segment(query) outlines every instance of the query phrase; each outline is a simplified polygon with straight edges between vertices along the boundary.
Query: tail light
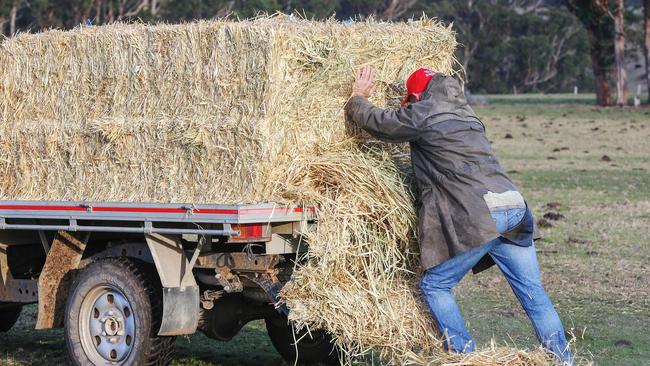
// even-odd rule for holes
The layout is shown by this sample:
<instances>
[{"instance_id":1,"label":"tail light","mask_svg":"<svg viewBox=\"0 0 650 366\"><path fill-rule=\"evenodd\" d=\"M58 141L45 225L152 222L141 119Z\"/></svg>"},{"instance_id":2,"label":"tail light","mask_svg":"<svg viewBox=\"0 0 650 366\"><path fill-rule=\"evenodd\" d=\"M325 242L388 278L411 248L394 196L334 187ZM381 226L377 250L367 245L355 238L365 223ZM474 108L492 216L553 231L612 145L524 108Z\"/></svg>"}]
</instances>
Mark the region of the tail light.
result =
<instances>
[{"instance_id":1,"label":"tail light","mask_svg":"<svg viewBox=\"0 0 650 366\"><path fill-rule=\"evenodd\" d=\"M230 227L234 230L237 230L241 233L238 235L229 237L228 242L230 243L253 242L269 241L271 239L270 230L270 226L262 224L234 224Z\"/></svg>"}]
</instances>

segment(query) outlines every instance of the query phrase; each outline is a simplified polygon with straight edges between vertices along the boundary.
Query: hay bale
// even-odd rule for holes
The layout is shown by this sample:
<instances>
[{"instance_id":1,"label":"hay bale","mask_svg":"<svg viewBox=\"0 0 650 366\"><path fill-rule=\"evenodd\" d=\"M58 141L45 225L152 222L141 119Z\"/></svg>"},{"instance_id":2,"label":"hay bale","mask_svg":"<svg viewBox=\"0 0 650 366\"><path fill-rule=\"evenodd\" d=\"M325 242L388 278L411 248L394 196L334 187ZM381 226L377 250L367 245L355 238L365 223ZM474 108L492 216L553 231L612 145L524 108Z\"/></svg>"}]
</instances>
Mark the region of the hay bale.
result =
<instances>
[{"instance_id":1,"label":"hay bale","mask_svg":"<svg viewBox=\"0 0 650 366\"><path fill-rule=\"evenodd\" d=\"M316 22L277 16L240 22L214 21L175 25L114 25L18 36L2 42L0 52L0 199L29 199L180 202L199 203L289 202L319 205L319 226L306 234L311 243L306 264L298 270L282 293L291 310L291 318L301 325L322 327L332 332L349 355L363 355L375 350L386 361L395 364L459 361L444 354L416 289L419 262L414 236L415 214L408 185L390 149L350 132L345 123L342 108L347 99L354 70L366 63L375 66L378 83L373 97L376 104L395 99L394 90L412 70L425 66L452 73L456 43L452 30L430 19L409 23L363 23ZM488 364L519 365L540 363L509 362L511 358L496 356Z\"/></svg>"},{"instance_id":2,"label":"hay bale","mask_svg":"<svg viewBox=\"0 0 650 366\"><path fill-rule=\"evenodd\" d=\"M66 32L56 30L34 35L25 34L6 40L0 49L0 143L9 159L0 163L0 173L14 178L0 180L0 199L54 199L171 201L240 203L282 198L273 189L277 168L316 145L346 139L341 109L347 97L353 68L370 62L378 68L377 100L385 99L388 84L403 79L412 68L428 64L444 71L452 71L455 40L450 30L432 21L398 24L292 21L284 16L238 22L216 21L174 25L115 25L100 27L82 27ZM49 156L63 151L54 147L36 160L44 145L64 147L65 156Z\"/></svg>"}]
</instances>

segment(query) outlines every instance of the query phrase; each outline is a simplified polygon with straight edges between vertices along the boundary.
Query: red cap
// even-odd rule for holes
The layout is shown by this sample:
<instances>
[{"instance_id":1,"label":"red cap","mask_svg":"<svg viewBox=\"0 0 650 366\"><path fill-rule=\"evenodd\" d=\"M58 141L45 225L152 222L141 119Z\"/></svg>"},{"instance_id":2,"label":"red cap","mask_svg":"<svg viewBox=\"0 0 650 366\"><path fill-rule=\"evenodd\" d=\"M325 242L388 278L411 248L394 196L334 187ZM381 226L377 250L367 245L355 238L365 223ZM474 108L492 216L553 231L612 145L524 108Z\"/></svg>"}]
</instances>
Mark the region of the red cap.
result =
<instances>
[{"instance_id":1,"label":"red cap","mask_svg":"<svg viewBox=\"0 0 650 366\"><path fill-rule=\"evenodd\" d=\"M436 72L430 69L425 68L421 68L411 74L407 80L406 84L407 90L407 94L402 103L402 107L407 103L410 96L414 95L419 99L421 93L425 91L430 81Z\"/></svg>"}]
</instances>

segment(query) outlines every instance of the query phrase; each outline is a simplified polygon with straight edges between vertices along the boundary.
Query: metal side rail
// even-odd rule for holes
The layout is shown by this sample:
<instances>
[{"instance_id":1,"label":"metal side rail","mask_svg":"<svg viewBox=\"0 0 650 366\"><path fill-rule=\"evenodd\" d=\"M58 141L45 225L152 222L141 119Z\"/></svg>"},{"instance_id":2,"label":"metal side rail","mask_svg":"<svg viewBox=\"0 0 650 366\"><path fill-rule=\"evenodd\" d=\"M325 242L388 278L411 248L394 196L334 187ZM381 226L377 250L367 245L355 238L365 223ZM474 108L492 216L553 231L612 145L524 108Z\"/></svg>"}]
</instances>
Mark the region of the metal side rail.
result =
<instances>
[{"instance_id":1,"label":"metal side rail","mask_svg":"<svg viewBox=\"0 0 650 366\"><path fill-rule=\"evenodd\" d=\"M7 224L5 218L0 218L0 230L10 229L13 230L27 230L50 231L57 231L61 230L75 232L110 232L133 233L139 233L150 234L154 233L167 234L191 234L206 235L235 236L241 233L237 230L220 230L198 229L176 228L155 228L151 222L145 222L145 225L140 227L126 226L102 226L78 225L76 220L70 220L69 225L50 225L28 224Z\"/></svg>"},{"instance_id":2,"label":"metal side rail","mask_svg":"<svg viewBox=\"0 0 650 366\"><path fill-rule=\"evenodd\" d=\"M272 204L242 205L205 205L183 204L129 203L93 202L38 201L0 201L0 229L35 230L59 230L72 231L142 233L220 235L236 236L240 232L230 229L230 224L264 223L310 221L315 218L315 207L289 207ZM114 224L105 226L80 224L82 220L97 222L104 221L120 221L143 222L143 226L123 225ZM48 224L7 222L12 219L26 219L59 220L67 221L67 224ZM188 224L197 224L197 229L182 227L154 227L153 222ZM199 224L223 224L223 230L202 229Z\"/></svg>"}]
</instances>

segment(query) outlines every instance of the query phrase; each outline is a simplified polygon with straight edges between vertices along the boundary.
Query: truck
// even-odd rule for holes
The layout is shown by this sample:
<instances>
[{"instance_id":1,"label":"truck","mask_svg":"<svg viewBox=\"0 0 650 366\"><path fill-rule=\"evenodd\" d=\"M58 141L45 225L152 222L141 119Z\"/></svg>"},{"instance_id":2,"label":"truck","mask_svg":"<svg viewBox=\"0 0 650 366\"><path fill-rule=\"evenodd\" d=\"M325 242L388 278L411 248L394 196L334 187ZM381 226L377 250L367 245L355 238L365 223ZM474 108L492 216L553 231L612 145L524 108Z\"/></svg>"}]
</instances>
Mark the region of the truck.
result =
<instances>
[{"instance_id":1,"label":"truck","mask_svg":"<svg viewBox=\"0 0 650 366\"><path fill-rule=\"evenodd\" d=\"M63 328L70 362L75 365L164 365L172 360L176 336L194 334L197 330L218 341L229 341L249 322L263 319L273 345L282 357L290 363L308 364L313 363L338 364L340 353L328 332L316 330L296 331L288 318L289 309L280 300L280 291L305 256L307 245L303 235L316 223L316 208L310 206L267 204L241 205L113 202L29 201L0 201L0 332L8 331L16 322L24 305L38 303L36 329Z\"/></svg>"}]
</instances>

